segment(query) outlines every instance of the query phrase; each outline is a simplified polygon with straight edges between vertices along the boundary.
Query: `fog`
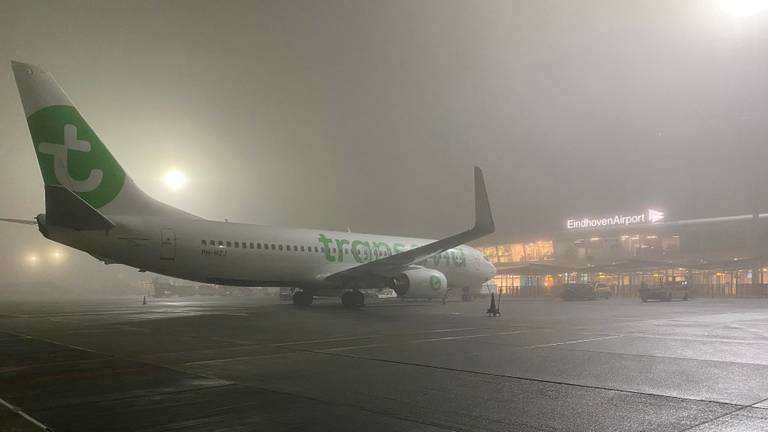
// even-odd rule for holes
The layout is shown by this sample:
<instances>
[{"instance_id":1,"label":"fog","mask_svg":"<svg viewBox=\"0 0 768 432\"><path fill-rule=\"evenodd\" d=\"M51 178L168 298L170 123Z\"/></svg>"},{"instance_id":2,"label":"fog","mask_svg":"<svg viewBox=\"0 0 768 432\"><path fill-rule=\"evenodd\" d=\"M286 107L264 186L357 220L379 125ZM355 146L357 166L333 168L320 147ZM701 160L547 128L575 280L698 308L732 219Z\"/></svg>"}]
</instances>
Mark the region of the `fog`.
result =
<instances>
[{"instance_id":1,"label":"fog","mask_svg":"<svg viewBox=\"0 0 768 432\"><path fill-rule=\"evenodd\" d=\"M129 174L151 196L210 219L440 238L466 228L472 221L472 165L484 168L498 231L486 243L559 230L568 217L661 207L672 220L767 211L765 171L768 103L768 14L738 18L723 13L717 1L429 1L57 2L0 1L0 184L0 217L31 218L44 210L42 182L9 64L12 59L35 63L51 71ZM0 285L59 279L75 286L101 286L93 280L148 279L125 267L109 268L84 254L64 248L68 258L57 271L33 271L24 258L31 253L46 254L51 246L34 228L0 224ZM184 171L191 179L184 189L171 192L160 180L170 167Z\"/></svg>"}]
</instances>

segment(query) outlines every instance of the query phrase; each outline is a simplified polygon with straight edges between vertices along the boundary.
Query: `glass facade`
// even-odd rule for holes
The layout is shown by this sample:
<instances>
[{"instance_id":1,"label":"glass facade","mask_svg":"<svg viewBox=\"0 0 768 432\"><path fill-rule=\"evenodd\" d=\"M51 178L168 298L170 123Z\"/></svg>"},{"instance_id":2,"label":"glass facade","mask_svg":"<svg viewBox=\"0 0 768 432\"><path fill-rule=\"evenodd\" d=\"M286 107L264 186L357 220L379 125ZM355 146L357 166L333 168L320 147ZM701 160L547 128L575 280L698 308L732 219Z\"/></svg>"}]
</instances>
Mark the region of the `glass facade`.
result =
<instances>
[{"instance_id":1,"label":"glass facade","mask_svg":"<svg viewBox=\"0 0 768 432\"><path fill-rule=\"evenodd\" d=\"M509 243L477 248L494 264L514 263L539 262L554 259L554 243L550 240L539 241L527 243Z\"/></svg>"},{"instance_id":2,"label":"glass facade","mask_svg":"<svg viewBox=\"0 0 768 432\"><path fill-rule=\"evenodd\" d=\"M759 217L743 216L683 221L669 223L599 229L562 231L540 241L504 243L477 248L497 267L496 286L502 294L516 296L557 296L561 286L567 283L584 282L599 282L607 284L618 296L634 296L642 284L653 285L686 280L692 295L702 297L733 296L740 297L768 297L768 259L761 261L760 245L768 244L768 214ZM544 274L548 269L546 265L552 266L553 274ZM580 270L556 274L569 269ZM585 270L595 268L594 273Z\"/></svg>"}]
</instances>

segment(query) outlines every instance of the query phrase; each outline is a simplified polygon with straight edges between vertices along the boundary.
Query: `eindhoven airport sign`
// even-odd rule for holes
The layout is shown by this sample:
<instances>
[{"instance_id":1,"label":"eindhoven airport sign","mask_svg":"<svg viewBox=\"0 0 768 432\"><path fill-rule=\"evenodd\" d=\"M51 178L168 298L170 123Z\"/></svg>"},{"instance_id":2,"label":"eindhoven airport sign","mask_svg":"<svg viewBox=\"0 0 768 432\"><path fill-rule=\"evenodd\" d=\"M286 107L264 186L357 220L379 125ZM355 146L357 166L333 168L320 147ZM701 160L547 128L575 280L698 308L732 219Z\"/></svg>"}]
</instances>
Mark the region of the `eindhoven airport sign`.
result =
<instances>
[{"instance_id":1,"label":"eindhoven airport sign","mask_svg":"<svg viewBox=\"0 0 768 432\"><path fill-rule=\"evenodd\" d=\"M617 215L610 217L594 218L572 219L568 219L565 226L570 230L588 228L600 228L616 226L625 226L641 224L654 223L661 221L664 217L664 212L650 209L643 213L632 215Z\"/></svg>"}]
</instances>

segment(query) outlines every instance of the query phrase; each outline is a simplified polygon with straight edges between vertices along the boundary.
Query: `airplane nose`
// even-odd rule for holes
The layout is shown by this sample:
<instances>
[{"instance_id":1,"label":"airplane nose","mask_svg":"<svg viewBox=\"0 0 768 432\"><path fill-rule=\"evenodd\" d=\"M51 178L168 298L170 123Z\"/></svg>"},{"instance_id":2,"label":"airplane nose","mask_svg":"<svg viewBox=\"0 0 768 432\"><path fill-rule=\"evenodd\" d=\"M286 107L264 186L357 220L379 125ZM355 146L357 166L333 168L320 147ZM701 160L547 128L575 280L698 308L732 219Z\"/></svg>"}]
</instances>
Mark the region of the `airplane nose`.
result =
<instances>
[{"instance_id":1,"label":"airplane nose","mask_svg":"<svg viewBox=\"0 0 768 432\"><path fill-rule=\"evenodd\" d=\"M490 263L486 263L486 269L485 273L488 280L492 279L496 274L497 271L494 265Z\"/></svg>"}]
</instances>

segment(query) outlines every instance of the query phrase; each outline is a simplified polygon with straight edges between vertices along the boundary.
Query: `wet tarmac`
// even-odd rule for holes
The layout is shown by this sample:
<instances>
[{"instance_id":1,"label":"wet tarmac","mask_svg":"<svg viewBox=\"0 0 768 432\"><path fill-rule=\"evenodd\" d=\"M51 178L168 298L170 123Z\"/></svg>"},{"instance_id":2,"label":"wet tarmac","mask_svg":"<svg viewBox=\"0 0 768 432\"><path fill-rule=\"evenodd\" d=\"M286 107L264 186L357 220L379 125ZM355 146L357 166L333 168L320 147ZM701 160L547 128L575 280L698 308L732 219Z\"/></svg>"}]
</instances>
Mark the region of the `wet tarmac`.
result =
<instances>
[{"instance_id":1,"label":"wet tarmac","mask_svg":"<svg viewBox=\"0 0 768 432\"><path fill-rule=\"evenodd\" d=\"M552 299L505 300L500 318L485 317L486 303L377 303L358 310L345 310L335 301L322 301L305 311L271 300L251 298L151 300L146 306L138 299L74 301L0 301L0 431L32 431L47 428L54 431L284 431L413 431L768 431L768 300L695 299L689 302L647 303L632 299L566 303Z\"/></svg>"}]
</instances>

